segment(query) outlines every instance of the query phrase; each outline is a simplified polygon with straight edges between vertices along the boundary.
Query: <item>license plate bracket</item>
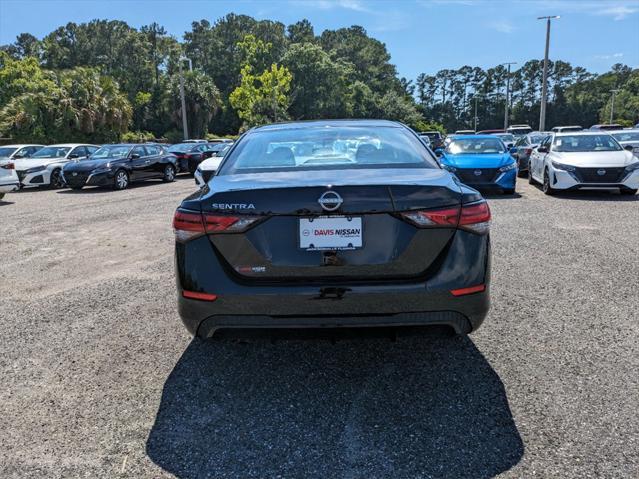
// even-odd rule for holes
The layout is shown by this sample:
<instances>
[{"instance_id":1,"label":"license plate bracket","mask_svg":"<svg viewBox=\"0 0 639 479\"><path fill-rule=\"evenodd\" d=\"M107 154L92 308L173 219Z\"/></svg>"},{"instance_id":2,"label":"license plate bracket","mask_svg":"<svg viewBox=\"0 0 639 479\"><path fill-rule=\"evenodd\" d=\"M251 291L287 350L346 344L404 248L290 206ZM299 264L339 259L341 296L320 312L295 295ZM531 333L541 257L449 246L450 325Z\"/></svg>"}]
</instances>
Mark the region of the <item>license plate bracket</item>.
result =
<instances>
[{"instance_id":1,"label":"license plate bracket","mask_svg":"<svg viewBox=\"0 0 639 479\"><path fill-rule=\"evenodd\" d=\"M363 236L362 217L340 216L320 216L309 218L300 218L299 223L299 244L300 248L309 251L344 250L354 250L363 247Z\"/></svg>"}]
</instances>

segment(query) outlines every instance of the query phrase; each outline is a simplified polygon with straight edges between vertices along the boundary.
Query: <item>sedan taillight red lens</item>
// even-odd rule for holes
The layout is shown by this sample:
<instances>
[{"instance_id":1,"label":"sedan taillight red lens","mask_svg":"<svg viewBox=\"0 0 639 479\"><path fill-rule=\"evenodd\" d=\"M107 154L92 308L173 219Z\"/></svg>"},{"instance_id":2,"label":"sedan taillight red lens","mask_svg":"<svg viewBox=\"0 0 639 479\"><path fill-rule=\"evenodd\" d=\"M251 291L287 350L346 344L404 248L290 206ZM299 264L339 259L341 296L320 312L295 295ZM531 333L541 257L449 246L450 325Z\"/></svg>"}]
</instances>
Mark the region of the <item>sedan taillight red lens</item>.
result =
<instances>
[{"instance_id":1,"label":"sedan taillight red lens","mask_svg":"<svg viewBox=\"0 0 639 479\"><path fill-rule=\"evenodd\" d=\"M202 214L177 210L174 216L173 223L173 227L175 232L176 240L181 241L186 241L205 234L226 233L236 233L245 231L259 219L259 217L250 217L236 216L218 215L207 213Z\"/></svg>"},{"instance_id":2,"label":"sedan taillight red lens","mask_svg":"<svg viewBox=\"0 0 639 479\"><path fill-rule=\"evenodd\" d=\"M464 205L460 208L449 208L434 210L418 210L401 213L402 217L419 227L426 227L445 226L458 227L478 233L488 232L491 216L490 210L486 201L481 201L472 204Z\"/></svg>"},{"instance_id":3,"label":"sedan taillight red lens","mask_svg":"<svg viewBox=\"0 0 639 479\"><path fill-rule=\"evenodd\" d=\"M11 170L15 169L15 164L10 162L9 163L2 165L0 165L0 167L4 169Z\"/></svg>"}]
</instances>

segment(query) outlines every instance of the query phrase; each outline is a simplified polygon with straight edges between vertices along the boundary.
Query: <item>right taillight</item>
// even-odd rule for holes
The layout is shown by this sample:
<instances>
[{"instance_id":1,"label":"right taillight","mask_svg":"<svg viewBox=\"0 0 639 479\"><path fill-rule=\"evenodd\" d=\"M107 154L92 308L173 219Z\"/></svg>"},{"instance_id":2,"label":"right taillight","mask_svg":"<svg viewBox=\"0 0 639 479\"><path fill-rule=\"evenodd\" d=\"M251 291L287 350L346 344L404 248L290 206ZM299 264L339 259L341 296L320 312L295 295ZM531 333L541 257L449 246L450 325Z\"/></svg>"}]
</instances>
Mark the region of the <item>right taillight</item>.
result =
<instances>
[{"instance_id":1,"label":"right taillight","mask_svg":"<svg viewBox=\"0 0 639 479\"><path fill-rule=\"evenodd\" d=\"M459 224L459 227L481 234L487 232L490 225L491 215L489 207L486 201L483 201L462 206Z\"/></svg>"},{"instance_id":2,"label":"right taillight","mask_svg":"<svg viewBox=\"0 0 639 479\"><path fill-rule=\"evenodd\" d=\"M182 242L207 234L224 233L236 233L245 231L259 219L258 217L252 217L221 215L217 215L209 213L200 213L183 211L178 209L174 214L173 224L176 240Z\"/></svg>"},{"instance_id":3,"label":"right taillight","mask_svg":"<svg viewBox=\"0 0 639 479\"><path fill-rule=\"evenodd\" d=\"M482 201L464 205L460 208L458 207L430 210L415 210L401 213L401 216L416 226L421 228L428 227L457 227L477 233L482 234L488 231L490 223L491 215L487 202L483 200Z\"/></svg>"},{"instance_id":4,"label":"right taillight","mask_svg":"<svg viewBox=\"0 0 639 479\"><path fill-rule=\"evenodd\" d=\"M15 164L11 162L5 164L4 165L0 165L0 167L4 169L11 170L15 169Z\"/></svg>"}]
</instances>

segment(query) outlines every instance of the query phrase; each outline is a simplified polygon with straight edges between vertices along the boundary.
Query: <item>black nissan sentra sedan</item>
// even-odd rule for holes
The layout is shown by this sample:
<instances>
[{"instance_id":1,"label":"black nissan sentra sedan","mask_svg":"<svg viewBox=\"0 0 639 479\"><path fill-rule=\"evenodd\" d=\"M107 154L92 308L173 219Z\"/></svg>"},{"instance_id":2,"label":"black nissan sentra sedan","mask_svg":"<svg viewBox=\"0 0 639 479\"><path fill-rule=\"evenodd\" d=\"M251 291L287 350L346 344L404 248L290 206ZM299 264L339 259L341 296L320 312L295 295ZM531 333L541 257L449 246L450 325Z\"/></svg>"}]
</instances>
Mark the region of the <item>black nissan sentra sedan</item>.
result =
<instances>
[{"instance_id":1,"label":"black nissan sentra sedan","mask_svg":"<svg viewBox=\"0 0 639 479\"><path fill-rule=\"evenodd\" d=\"M161 145L145 144L114 144L103 146L86 159L67 163L62 170L64 180L66 185L73 189L79 190L86 186L110 186L117 190L126 189L132 181L152 179L160 179L166 182L174 181L177 170L177 158L166 150Z\"/></svg>"},{"instance_id":2,"label":"black nissan sentra sedan","mask_svg":"<svg viewBox=\"0 0 639 479\"><path fill-rule=\"evenodd\" d=\"M231 328L277 328L447 325L462 335L480 326L489 309L490 245L489 235L490 209L481 195L438 166L436 159L412 130L399 123L377 120L341 120L274 124L247 131L227 154L215 176L200 191L184 199L174 215L176 270L179 313L189 332L205 338L220 330Z\"/></svg>"}]
</instances>

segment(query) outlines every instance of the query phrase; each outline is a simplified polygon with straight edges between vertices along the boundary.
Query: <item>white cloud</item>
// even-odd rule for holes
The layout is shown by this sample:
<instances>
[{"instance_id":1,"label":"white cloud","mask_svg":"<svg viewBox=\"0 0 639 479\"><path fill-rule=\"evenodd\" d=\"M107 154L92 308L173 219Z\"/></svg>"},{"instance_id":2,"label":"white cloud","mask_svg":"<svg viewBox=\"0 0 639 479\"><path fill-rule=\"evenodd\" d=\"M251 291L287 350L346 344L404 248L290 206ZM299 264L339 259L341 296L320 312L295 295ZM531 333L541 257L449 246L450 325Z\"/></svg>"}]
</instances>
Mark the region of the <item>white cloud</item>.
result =
<instances>
[{"instance_id":1,"label":"white cloud","mask_svg":"<svg viewBox=\"0 0 639 479\"><path fill-rule=\"evenodd\" d=\"M305 1L298 0L291 2L297 5L315 7L325 10L328 10L338 8L362 12L368 12L368 9L361 0L325 0Z\"/></svg>"},{"instance_id":2,"label":"white cloud","mask_svg":"<svg viewBox=\"0 0 639 479\"><path fill-rule=\"evenodd\" d=\"M488 27L499 32L504 33L512 33L515 29L514 25L510 21L506 20L497 20L499 21L494 21L487 24Z\"/></svg>"},{"instance_id":3,"label":"white cloud","mask_svg":"<svg viewBox=\"0 0 639 479\"><path fill-rule=\"evenodd\" d=\"M635 13L639 12L639 3L635 0L532 0L527 4L534 7L541 14L579 14L584 13L589 15L604 16L612 17L616 21L622 20Z\"/></svg>"},{"instance_id":4,"label":"white cloud","mask_svg":"<svg viewBox=\"0 0 639 479\"><path fill-rule=\"evenodd\" d=\"M622 20L631 15L639 11L638 4L634 3L635 6L628 6L627 4L623 4L615 5L610 7L604 8L596 13L597 15L612 16L614 20Z\"/></svg>"},{"instance_id":5,"label":"white cloud","mask_svg":"<svg viewBox=\"0 0 639 479\"><path fill-rule=\"evenodd\" d=\"M614 54L596 55L593 57L596 59L608 60L611 59L618 59L623 57L625 55L622 53L612 53Z\"/></svg>"}]
</instances>

